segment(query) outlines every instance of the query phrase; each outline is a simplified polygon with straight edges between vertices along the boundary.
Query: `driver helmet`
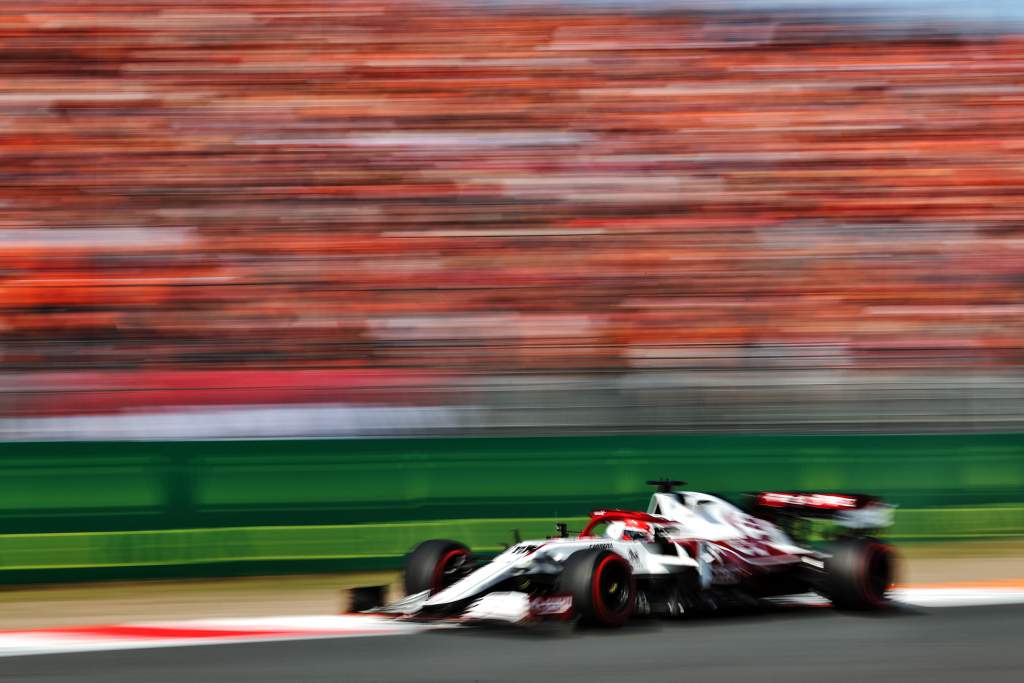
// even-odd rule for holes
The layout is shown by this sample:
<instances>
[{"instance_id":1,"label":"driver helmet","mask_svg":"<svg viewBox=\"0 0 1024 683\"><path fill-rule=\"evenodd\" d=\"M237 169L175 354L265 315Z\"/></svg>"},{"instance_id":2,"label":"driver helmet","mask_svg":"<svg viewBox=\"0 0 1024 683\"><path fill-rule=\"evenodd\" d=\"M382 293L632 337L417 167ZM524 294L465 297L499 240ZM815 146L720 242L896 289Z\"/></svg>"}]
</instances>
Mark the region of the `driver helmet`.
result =
<instances>
[{"instance_id":1,"label":"driver helmet","mask_svg":"<svg viewBox=\"0 0 1024 683\"><path fill-rule=\"evenodd\" d=\"M610 523L607 530L607 535L611 538L618 540L633 541L633 540L650 542L654 542L654 531L652 525L646 522L630 519Z\"/></svg>"}]
</instances>

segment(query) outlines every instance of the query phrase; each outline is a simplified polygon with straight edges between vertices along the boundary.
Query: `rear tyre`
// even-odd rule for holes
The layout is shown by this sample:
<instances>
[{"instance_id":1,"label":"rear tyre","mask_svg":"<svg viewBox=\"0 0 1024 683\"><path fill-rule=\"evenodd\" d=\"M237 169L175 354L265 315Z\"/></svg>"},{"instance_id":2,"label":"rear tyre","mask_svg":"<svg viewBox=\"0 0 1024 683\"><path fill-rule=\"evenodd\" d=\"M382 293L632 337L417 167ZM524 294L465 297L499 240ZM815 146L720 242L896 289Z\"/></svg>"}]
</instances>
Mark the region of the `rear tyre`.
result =
<instances>
[{"instance_id":1,"label":"rear tyre","mask_svg":"<svg viewBox=\"0 0 1024 683\"><path fill-rule=\"evenodd\" d=\"M574 610L582 623L607 627L618 627L625 623L634 612L637 596L636 583L629 563L621 556L607 549L593 549L577 552L568 558L557 580L555 593L572 595Z\"/></svg>"},{"instance_id":2,"label":"rear tyre","mask_svg":"<svg viewBox=\"0 0 1024 683\"><path fill-rule=\"evenodd\" d=\"M896 576L896 555L891 546L875 538L845 538L834 542L828 551L832 554L825 562L825 576L823 592L837 608L848 610L876 610L889 606L889 592Z\"/></svg>"},{"instance_id":3,"label":"rear tyre","mask_svg":"<svg viewBox=\"0 0 1024 683\"><path fill-rule=\"evenodd\" d=\"M469 567L470 550L464 545L452 540L435 539L426 541L418 545L406 556L404 578L405 593L409 595L429 590L431 594L439 592L453 583L466 574Z\"/></svg>"}]
</instances>

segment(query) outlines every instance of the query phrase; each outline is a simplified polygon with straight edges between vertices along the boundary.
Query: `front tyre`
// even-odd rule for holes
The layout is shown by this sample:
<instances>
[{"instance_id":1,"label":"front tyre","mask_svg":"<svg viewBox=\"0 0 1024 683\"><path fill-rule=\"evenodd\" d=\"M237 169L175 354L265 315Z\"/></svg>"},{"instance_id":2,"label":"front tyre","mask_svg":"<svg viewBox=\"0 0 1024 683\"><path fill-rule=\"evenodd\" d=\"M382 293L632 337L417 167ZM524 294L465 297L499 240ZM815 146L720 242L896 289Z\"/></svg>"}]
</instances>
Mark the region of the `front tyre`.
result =
<instances>
[{"instance_id":1,"label":"front tyre","mask_svg":"<svg viewBox=\"0 0 1024 683\"><path fill-rule=\"evenodd\" d=\"M825 573L824 592L836 608L848 610L877 610L889 605L889 592L895 580L897 559L893 547L875 538L844 538L835 542L829 549L831 555L825 562Z\"/></svg>"},{"instance_id":2,"label":"front tyre","mask_svg":"<svg viewBox=\"0 0 1024 683\"><path fill-rule=\"evenodd\" d=\"M621 556L607 549L592 549L575 553L568 558L557 581L555 593L572 595L574 611L583 623L608 627L619 627L627 621L634 612L637 597L636 584L629 563Z\"/></svg>"},{"instance_id":3,"label":"front tyre","mask_svg":"<svg viewBox=\"0 0 1024 683\"><path fill-rule=\"evenodd\" d=\"M404 578L405 593L409 595L429 590L431 594L439 592L464 576L469 567L470 551L465 545L451 540L436 539L423 542L418 545L406 556Z\"/></svg>"}]
</instances>

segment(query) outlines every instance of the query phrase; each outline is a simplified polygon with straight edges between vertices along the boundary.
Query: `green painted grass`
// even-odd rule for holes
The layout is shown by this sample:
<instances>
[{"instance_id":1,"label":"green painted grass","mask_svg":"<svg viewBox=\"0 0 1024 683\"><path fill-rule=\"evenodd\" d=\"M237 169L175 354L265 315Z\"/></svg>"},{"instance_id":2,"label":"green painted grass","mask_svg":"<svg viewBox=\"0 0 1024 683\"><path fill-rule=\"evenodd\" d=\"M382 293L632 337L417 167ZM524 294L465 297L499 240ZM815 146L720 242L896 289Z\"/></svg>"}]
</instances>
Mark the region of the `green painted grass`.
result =
<instances>
[{"instance_id":1,"label":"green painted grass","mask_svg":"<svg viewBox=\"0 0 1024 683\"><path fill-rule=\"evenodd\" d=\"M440 537L458 539L480 553L497 552L513 540L513 530L518 529L523 538L542 538L554 533L554 518L462 519L317 526L257 526L199 529L0 535L0 572L43 570L88 570L122 567L165 567L254 562L304 562L322 560L361 560L369 568L387 568L419 541ZM895 525L887 536L898 541L984 540L1024 535L1024 505L913 509L897 509ZM587 518L562 519L573 529L581 529Z\"/></svg>"}]
</instances>

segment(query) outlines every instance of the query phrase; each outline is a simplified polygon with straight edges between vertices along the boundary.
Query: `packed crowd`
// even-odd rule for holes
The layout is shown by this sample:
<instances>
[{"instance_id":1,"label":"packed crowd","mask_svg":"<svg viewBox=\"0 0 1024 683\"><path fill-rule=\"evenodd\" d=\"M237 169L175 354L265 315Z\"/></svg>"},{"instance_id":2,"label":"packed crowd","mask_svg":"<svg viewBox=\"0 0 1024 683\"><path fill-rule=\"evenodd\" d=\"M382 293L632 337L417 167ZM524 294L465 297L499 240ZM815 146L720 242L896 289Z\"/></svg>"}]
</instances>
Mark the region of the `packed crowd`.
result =
<instances>
[{"instance_id":1,"label":"packed crowd","mask_svg":"<svg viewBox=\"0 0 1024 683\"><path fill-rule=\"evenodd\" d=\"M883 28L756 16L595 13L412 2L308 0L10 0L0 12L0 336L0 362L7 371L253 368L441 368L457 372L580 371L643 368L966 368L1020 365L1024 351L1024 36L887 35Z\"/></svg>"}]
</instances>

